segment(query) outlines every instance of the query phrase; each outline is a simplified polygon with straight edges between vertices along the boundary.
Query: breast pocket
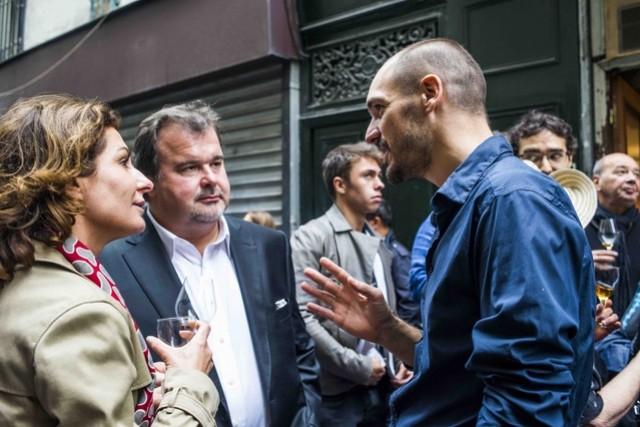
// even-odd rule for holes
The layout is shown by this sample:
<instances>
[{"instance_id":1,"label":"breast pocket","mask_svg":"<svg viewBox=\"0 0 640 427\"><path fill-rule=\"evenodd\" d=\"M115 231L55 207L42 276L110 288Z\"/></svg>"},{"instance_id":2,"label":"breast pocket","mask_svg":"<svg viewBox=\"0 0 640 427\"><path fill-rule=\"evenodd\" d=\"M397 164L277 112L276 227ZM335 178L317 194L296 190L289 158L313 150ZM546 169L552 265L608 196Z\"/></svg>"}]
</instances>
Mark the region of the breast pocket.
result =
<instances>
[{"instance_id":1,"label":"breast pocket","mask_svg":"<svg viewBox=\"0 0 640 427\"><path fill-rule=\"evenodd\" d=\"M290 318L292 313L291 310L292 310L290 302L286 298L282 298L274 302L275 317L278 322L286 322Z\"/></svg>"}]
</instances>

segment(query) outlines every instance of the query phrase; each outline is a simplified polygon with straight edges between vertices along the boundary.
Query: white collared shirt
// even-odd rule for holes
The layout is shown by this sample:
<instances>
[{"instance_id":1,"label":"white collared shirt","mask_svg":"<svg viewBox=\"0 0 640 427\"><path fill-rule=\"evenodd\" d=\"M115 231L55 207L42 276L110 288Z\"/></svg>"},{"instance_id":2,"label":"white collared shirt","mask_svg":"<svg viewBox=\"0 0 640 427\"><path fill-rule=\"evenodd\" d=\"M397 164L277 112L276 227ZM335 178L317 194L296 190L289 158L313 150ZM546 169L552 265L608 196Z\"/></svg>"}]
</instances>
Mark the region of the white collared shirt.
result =
<instances>
[{"instance_id":1,"label":"white collared shirt","mask_svg":"<svg viewBox=\"0 0 640 427\"><path fill-rule=\"evenodd\" d=\"M376 253L373 265L373 275L376 283L376 287L380 289L386 302L388 303L388 293L382 260L379 253ZM372 358L378 358L384 365L386 363L383 357L377 349L374 343L360 339L355 350L359 353L364 354ZM378 235L373 234L366 226L363 233L379 239Z\"/></svg>"},{"instance_id":2,"label":"white collared shirt","mask_svg":"<svg viewBox=\"0 0 640 427\"><path fill-rule=\"evenodd\" d=\"M212 326L208 342L229 410L233 427L265 427L265 405L258 368L243 300L234 266L230 254L229 230L225 218L221 216L219 233L217 239L207 245L202 256L194 245L179 237L160 225L148 210L149 216L168 254L180 280L184 284L192 305L201 320L208 322Z\"/></svg>"}]
</instances>

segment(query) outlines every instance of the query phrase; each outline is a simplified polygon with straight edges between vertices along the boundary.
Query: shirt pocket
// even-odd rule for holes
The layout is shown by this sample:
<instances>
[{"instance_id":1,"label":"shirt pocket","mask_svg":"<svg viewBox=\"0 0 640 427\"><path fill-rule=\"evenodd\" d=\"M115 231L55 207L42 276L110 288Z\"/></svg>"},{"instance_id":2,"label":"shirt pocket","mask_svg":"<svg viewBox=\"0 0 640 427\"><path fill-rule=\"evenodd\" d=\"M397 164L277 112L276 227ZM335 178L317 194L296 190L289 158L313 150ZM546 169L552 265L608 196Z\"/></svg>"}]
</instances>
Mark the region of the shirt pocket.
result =
<instances>
[{"instance_id":1,"label":"shirt pocket","mask_svg":"<svg viewBox=\"0 0 640 427\"><path fill-rule=\"evenodd\" d=\"M277 300L274 304L274 308L275 312L274 314L277 322L285 322L290 319L292 314L291 309L291 303L286 298L282 298Z\"/></svg>"}]
</instances>

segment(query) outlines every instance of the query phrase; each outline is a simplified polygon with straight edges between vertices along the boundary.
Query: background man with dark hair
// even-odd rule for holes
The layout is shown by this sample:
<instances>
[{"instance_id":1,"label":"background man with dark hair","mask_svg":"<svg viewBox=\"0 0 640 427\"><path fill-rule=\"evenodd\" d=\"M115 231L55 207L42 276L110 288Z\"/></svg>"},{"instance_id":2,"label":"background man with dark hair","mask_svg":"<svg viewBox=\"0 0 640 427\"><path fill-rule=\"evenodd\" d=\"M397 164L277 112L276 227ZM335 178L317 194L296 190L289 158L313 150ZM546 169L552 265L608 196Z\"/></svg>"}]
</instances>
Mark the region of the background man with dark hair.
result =
<instances>
[{"instance_id":1,"label":"background man with dark hair","mask_svg":"<svg viewBox=\"0 0 640 427\"><path fill-rule=\"evenodd\" d=\"M164 108L148 117L140 124L133 151L136 167L154 182L154 189L147 195L146 228L143 233L115 241L103 250L101 260L118 282L133 316L145 335L156 335L156 319L176 316L174 308L182 282L199 318L213 325L209 339L214 361L213 378L221 395L221 406L216 417L219 426L267 427L295 426L304 427L317 425L314 414L319 398L317 384L318 367L313 345L295 303L295 289L287 239L283 233L223 215L230 199L230 188L217 128L218 116L208 105L198 101Z\"/></svg>"},{"instance_id":2,"label":"background man with dark hair","mask_svg":"<svg viewBox=\"0 0 640 427\"><path fill-rule=\"evenodd\" d=\"M309 265L320 269L319 261L321 257L327 257L353 272L354 276L369 283L375 283L393 311L398 304L391 270L392 254L366 224L366 215L375 212L382 202L381 155L377 147L363 143L339 146L328 153L322 164L322 174L326 187L334 202L326 213L302 226L292 236L291 241L293 261L297 283L304 281L303 269ZM319 319L307 310L307 303L314 300L306 293L298 292L298 303L308 330L316 344L316 350L321 367L320 382L323 397L320 424L333 427L386 426L387 402L389 380L385 375L386 367L380 351L370 343L355 337L337 327L333 322ZM398 385L408 380L412 374L401 365L392 382ZM392 356L387 362L391 370L397 368Z\"/></svg>"},{"instance_id":3,"label":"background man with dark hair","mask_svg":"<svg viewBox=\"0 0 640 427\"><path fill-rule=\"evenodd\" d=\"M427 179L440 188L431 201L436 235L427 256L428 281L422 300L424 334L390 313L379 292L324 258L320 265L336 276L340 285L309 267L304 273L320 285L321 289L305 284L302 288L327 305L309 304L308 310L332 320L351 333L381 344L415 368L415 378L390 396L392 426L533 425L576 426L591 385L594 299L593 266L587 240L566 191L516 158L506 138L491 133L485 110L486 85L481 68L464 48L453 40L431 39L411 45L389 59L377 73L369 89L367 104L371 119L366 140L382 147L388 159L387 175L393 183L412 178Z\"/></svg>"},{"instance_id":4,"label":"background man with dark hair","mask_svg":"<svg viewBox=\"0 0 640 427\"><path fill-rule=\"evenodd\" d=\"M522 159L531 161L546 175L556 170L570 168L572 164L573 157L577 148L577 141L573 135L571 126L560 118L551 114L535 110L531 110L522 117L518 123L506 133L513 147L515 154Z\"/></svg>"}]
</instances>

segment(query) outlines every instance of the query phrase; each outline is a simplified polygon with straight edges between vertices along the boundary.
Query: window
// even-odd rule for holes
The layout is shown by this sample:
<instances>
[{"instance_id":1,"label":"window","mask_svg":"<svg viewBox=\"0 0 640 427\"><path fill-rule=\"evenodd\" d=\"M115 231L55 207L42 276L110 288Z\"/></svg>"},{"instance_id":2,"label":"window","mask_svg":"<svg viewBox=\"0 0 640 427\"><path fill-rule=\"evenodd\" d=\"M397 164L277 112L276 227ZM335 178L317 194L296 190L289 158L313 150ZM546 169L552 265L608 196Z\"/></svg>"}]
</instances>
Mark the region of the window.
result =
<instances>
[{"instance_id":1,"label":"window","mask_svg":"<svg viewBox=\"0 0 640 427\"><path fill-rule=\"evenodd\" d=\"M23 36L24 26L25 0L0 0L0 62L4 61L23 51Z\"/></svg>"}]
</instances>

